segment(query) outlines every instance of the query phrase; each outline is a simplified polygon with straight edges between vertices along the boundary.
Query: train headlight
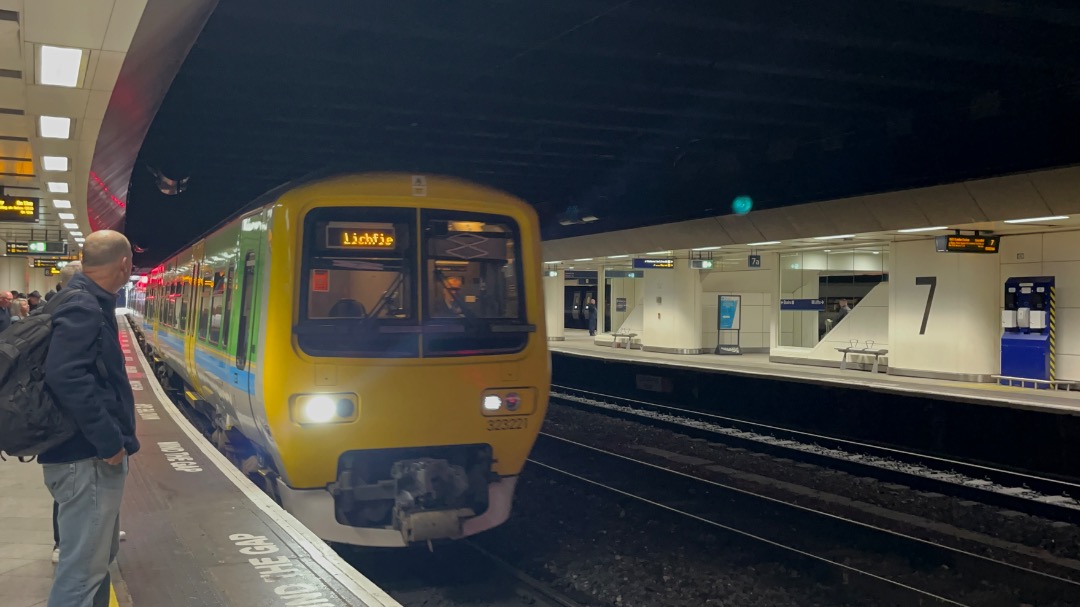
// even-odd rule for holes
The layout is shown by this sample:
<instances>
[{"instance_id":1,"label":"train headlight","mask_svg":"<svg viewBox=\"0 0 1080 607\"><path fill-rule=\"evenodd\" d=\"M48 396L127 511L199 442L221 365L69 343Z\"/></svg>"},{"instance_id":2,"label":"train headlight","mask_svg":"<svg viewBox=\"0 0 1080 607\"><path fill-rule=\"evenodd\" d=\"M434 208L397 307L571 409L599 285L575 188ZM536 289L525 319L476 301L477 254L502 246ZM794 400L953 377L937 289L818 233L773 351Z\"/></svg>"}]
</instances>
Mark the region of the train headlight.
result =
<instances>
[{"instance_id":1,"label":"train headlight","mask_svg":"<svg viewBox=\"0 0 1080 607\"><path fill-rule=\"evenodd\" d=\"M484 391L481 396L481 414L486 417L497 416L529 415L534 412L537 400L535 388L525 387L518 388L490 388Z\"/></svg>"},{"instance_id":2,"label":"train headlight","mask_svg":"<svg viewBox=\"0 0 1080 607\"><path fill-rule=\"evenodd\" d=\"M290 411L293 421L302 425L352 422L357 418L358 408L356 396L352 394L309 394L309 395L293 395Z\"/></svg>"},{"instance_id":3,"label":"train headlight","mask_svg":"<svg viewBox=\"0 0 1080 607\"><path fill-rule=\"evenodd\" d=\"M491 411L489 412L498 411L502 406L502 400L499 395L492 394L484 395L483 402L483 407L485 411Z\"/></svg>"}]
</instances>

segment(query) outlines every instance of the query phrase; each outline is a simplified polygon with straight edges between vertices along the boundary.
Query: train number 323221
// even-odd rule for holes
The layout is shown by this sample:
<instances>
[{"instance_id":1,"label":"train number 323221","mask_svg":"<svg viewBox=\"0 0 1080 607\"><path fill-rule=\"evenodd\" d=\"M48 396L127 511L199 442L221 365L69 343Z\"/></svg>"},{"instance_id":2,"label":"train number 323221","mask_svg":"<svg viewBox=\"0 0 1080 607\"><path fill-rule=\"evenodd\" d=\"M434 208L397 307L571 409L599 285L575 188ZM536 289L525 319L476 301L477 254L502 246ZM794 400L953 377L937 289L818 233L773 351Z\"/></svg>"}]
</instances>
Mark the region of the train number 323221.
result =
<instances>
[{"instance_id":1,"label":"train number 323221","mask_svg":"<svg viewBox=\"0 0 1080 607\"><path fill-rule=\"evenodd\" d=\"M522 417L516 417L512 418L506 418L488 419L488 431L511 430L523 429L527 428L528 418Z\"/></svg>"}]
</instances>

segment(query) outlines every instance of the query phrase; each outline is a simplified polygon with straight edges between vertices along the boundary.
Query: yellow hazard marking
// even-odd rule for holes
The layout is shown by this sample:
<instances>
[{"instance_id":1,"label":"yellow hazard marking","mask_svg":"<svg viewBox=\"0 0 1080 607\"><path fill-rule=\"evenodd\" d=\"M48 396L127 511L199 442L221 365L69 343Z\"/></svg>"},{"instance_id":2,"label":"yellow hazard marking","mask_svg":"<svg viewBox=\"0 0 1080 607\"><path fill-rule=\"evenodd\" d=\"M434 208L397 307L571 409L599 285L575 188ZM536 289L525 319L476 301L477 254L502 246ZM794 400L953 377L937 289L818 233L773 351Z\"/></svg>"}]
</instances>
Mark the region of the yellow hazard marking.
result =
<instances>
[{"instance_id":1,"label":"yellow hazard marking","mask_svg":"<svg viewBox=\"0 0 1080 607\"><path fill-rule=\"evenodd\" d=\"M115 588L110 583L110 590L109 607L119 607L119 603L116 595Z\"/></svg>"}]
</instances>

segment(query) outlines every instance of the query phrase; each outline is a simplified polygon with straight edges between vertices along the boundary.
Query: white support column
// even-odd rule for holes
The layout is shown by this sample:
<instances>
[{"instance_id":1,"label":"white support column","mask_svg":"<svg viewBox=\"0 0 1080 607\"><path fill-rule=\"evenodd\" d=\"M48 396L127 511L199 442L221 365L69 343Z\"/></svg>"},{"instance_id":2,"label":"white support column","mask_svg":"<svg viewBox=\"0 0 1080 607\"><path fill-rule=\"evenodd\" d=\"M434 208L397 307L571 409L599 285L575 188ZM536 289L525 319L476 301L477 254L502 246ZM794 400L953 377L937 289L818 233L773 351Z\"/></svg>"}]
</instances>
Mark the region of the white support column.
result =
<instances>
[{"instance_id":1,"label":"white support column","mask_svg":"<svg viewBox=\"0 0 1080 607\"><path fill-rule=\"evenodd\" d=\"M606 280L605 275L606 271L606 267L601 266L598 271L597 302L597 335L603 335L606 330L605 326L606 310Z\"/></svg>"},{"instance_id":2,"label":"white support column","mask_svg":"<svg viewBox=\"0 0 1080 607\"><path fill-rule=\"evenodd\" d=\"M688 251L675 251L675 267L671 269L650 269L645 271L644 322L642 341L643 350L682 354L699 354L702 350L701 272L689 267Z\"/></svg>"},{"instance_id":3,"label":"white support column","mask_svg":"<svg viewBox=\"0 0 1080 607\"><path fill-rule=\"evenodd\" d=\"M549 341L564 341L564 330L565 282L564 271L556 271L556 276L550 276L546 270L543 276L543 283L545 307L545 316L547 337Z\"/></svg>"}]
</instances>

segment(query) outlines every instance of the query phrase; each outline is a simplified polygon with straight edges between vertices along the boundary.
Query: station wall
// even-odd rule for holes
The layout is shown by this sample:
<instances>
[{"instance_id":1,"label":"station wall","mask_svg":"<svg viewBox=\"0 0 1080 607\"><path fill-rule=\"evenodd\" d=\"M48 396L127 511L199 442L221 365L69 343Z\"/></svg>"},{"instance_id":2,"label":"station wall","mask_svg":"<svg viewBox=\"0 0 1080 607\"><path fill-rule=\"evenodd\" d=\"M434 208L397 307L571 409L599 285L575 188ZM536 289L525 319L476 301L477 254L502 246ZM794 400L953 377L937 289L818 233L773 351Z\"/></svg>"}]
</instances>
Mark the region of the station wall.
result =
<instances>
[{"instance_id":1,"label":"station wall","mask_svg":"<svg viewBox=\"0 0 1080 607\"><path fill-rule=\"evenodd\" d=\"M1004 306L1004 282L1011 277L1038 276L1056 276L1056 316L1055 355L1057 366L1057 377L1061 379L1080 380L1080 231L1002 237L997 304L1000 311ZM1000 324L997 331L1000 336Z\"/></svg>"},{"instance_id":2,"label":"station wall","mask_svg":"<svg viewBox=\"0 0 1080 607\"><path fill-rule=\"evenodd\" d=\"M12 256L0 257L0 290L7 290L16 289L25 294L36 290L43 294L48 290L54 288L58 281L55 277L46 277L42 269L29 268L28 263L28 258Z\"/></svg>"},{"instance_id":3,"label":"station wall","mask_svg":"<svg viewBox=\"0 0 1080 607\"><path fill-rule=\"evenodd\" d=\"M702 292L701 349L705 352L712 352L717 344L718 336L717 331L718 325L719 295L741 295L739 344L744 352L769 352L771 320L774 298L772 293L723 291L722 292Z\"/></svg>"},{"instance_id":4,"label":"station wall","mask_svg":"<svg viewBox=\"0 0 1080 607\"><path fill-rule=\"evenodd\" d=\"M889 372L893 374L973 381L988 381L999 369L1000 334L999 255L955 254L937 253L933 239L893 243L889 296Z\"/></svg>"},{"instance_id":5,"label":"station wall","mask_svg":"<svg viewBox=\"0 0 1080 607\"><path fill-rule=\"evenodd\" d=\"M613 332L619 330L630 316L641 303L644 292L644 279L636 278L611 278L610 283L610 300L609 304L611 326L607 329ZM626 309L620 313L617 308L617 302L621 298L626 300ZM641 331L632 331L638 333Z\"/></svg>"}]
</instances>

